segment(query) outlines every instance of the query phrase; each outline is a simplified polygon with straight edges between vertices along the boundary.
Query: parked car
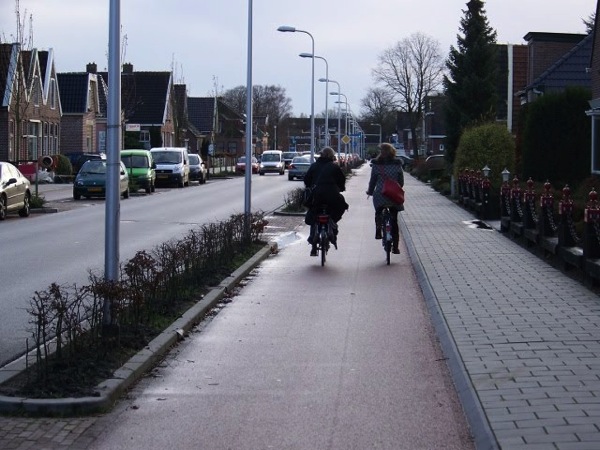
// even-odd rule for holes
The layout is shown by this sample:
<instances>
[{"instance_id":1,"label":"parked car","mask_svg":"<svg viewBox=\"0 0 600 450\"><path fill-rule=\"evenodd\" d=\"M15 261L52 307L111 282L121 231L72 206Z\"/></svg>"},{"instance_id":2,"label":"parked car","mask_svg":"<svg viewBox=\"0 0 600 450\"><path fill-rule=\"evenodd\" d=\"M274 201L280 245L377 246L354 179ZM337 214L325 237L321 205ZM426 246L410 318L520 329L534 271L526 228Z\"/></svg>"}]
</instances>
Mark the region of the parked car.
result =
<instances>
[{"instance_id":1,"label":"parked car","mask_svg":"<svg viewBox=\"0 0 600 450\"><path fill-rule=\"evenodd\" d=\"M145 190L146 193L150 193L155 191L155 187L156 175L155 171L156 165L150 152L150 151L142 149L127 149L121 151L121 160L127 169L128 175L132 185Z\"/></svg>"},{"instance_id":2,"label":"parked car","mask_svg":"<svg viewBox=\"0 0 600 450\"><path fill-rule=\"evenodd\" d=\"M311 164L310 161L310 156L298 156L293 159L288 168L288 180L292 181L296 178L303 179Z\"/></svg>"},{"instance_id":3,"label":"parked car","mask_svg":"<svg viewBox=\"0 0 600 450\"><path fill-rule=\"evenodd\" d=\"M72 174L75 175L77 174L83 164L87 161L93 159L106 159L106 155L103 153L97 153L75 152L70 152L65 154L71 163L72 167Z\"/></svg>"},{"instance_id":4,"label":"parked car","mask_svg":"<svg viewBox=\"0 0 600 450\"><path fill-rule=\"evenodd\" d=\"M181 188L189 185L189 156L186 147L160 147L150 149L156 165L156 183L171 184L175 184Z\"/></svg>"},{"instance_id":5,"label":"parked car","mask_svg":"<svg viewBox=\"0 0 600 450\"><path fill-rule=\"evenodd\" d=\"M301 155L296 152L283 152L283 157L286 169L288 168L292 161L295 157L299 156Z\"/></svg>"},{"instance_id":6,"label":"parked car","mask_svg":"<svg viewBox=\"0 0 600 450\"><path fill-rule=\"evenodd\" d=\"M6 162L0 162L0 220L5 220L8 213L17 212L22 217L28 217L30 214L30 203L31 197L30 182L13 164Z\"/></svg>"},{"instance_id":7,"label":"parked car","mask_svg":"<svg viewBox=\"0 0 600 450\"><path fill-rule=\"evenodd\" d=\"M262 153L261 161L259 168L259 175L263 175L266 173L277 173L280 175L284 175L285 171L285 164L283 158L283 152L278 150L267 150Z\"/></svg>"},{"instance_id":8,"label":"parked car","mask_svg":"<svg viewBox=\"0 0 600 450\"><path fill-rule=\"evenodd\" d=\"M80 200L82 196L88 198L93 197L106 197L107 160L89 160L83 164L75 179L73 187L73 199ZM120 161L119 192L125 199L129 197L129 177L125 165Z\"/></svg>"},{"instance_id":9,"label":"parked car","mask_svg":"<svg viewBox=\"0 0 600 450\"><path fill-rule=\"evenodd\" d=\"M235 169L236 173L241 173L241 174L245 173L246 162L246 158L247 157L243 156L237 159L239 160L236 163L236 167ZM259 172L259 163L257 158L256 157L252 157L252 163L251 161L252 167L252 173L255 174Z\"/></svg>"},{"instance_id":10,"label":"parked car","mask_svg":"<svg viewBox=\"0 0 600 450\"><path fill-rule=\"evenodd\" d=\"M207 171L204 162L199 154L194 154L190 153L189 155L190 177L190 181L198 181L200 185L206 183L207 175Z\"/></svg>"},{"instance_id":11,"label":"parked car","mask_svg":"<svg viewBox=\"0 0 600 450\"><path fill-rule=\"evenodd\" d=\"M402 155L397 155L396 158L400 160L402 162L403 168L406 172L407 171L411 170L414 165L414 159L408 156Z\"/></svg>"}]
</instances>

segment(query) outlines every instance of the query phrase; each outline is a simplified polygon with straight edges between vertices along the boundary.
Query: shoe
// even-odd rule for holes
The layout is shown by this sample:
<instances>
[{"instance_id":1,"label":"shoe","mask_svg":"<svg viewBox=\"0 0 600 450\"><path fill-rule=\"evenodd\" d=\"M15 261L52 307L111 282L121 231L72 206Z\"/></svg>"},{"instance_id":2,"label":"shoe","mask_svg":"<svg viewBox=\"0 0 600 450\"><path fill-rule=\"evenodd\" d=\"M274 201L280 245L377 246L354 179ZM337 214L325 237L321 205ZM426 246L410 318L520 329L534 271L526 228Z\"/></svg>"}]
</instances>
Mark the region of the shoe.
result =
<instances>
[{"instance_id":1,"label":"shoe","mask_svg":"<svg viewBox=\"0 0 600 450\"><path fill-rule=\"evenodd\" d=\"M313 245L311 244L313 244L313 240L312 236L313 235L309 236L307 240L309 244Z\"/></svg>"},{"instance_id":2,"label":"shoe","mask_svg":"<svg viewBox=\"0 0 600 450\"><path fill-rule=\"evenodd\" d=\"M382 229L378 228L376 230L375 238L376 240L380 240L382 239L382 235L381 230Z\"/></svg>"},{"instance_id":3,"label":"shoe","mask_svg":"<svg viewBox=\"0 0 600 450\"><path fill-rule=\"evenodd\" d=\"M392 253L395 254L400 254L400 251L398 247L394 247L392 250Z\"/></svg>"},{"instance_id":4,"label":"shoe","mask_svg":"<svg viewBox=\"0 0 600 450\"><path fill-rule=\"evenodd\" d=\"M317 249L313 247L311 250L310 254L311 258L313 256L318 256L317 251Z\"/></svg>"}]
</instances>

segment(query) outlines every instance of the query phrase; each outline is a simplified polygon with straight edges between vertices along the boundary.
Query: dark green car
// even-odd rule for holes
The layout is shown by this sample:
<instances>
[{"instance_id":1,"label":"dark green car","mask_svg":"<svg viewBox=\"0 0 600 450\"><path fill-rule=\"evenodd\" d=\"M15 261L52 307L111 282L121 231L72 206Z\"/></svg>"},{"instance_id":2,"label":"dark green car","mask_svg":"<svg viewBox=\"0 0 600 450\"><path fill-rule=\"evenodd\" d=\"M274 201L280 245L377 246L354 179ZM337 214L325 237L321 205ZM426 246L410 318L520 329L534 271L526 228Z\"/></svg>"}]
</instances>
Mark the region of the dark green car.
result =
<instances>
[{"instance_id":1,"label":"dark green car","mask_svg":"<svg viewBox=\"0 0 600 450\"><path fill-rule=\"evenodd\" d=\"M82 196L88 198L95 197L106 197L107 160L89 160L83 164L75 179L73 187L73 199L80 200ZM120 162L119 192L125 199L129 197L129 177L126 168L122 162Z\"/></svg>"}]
</instances>

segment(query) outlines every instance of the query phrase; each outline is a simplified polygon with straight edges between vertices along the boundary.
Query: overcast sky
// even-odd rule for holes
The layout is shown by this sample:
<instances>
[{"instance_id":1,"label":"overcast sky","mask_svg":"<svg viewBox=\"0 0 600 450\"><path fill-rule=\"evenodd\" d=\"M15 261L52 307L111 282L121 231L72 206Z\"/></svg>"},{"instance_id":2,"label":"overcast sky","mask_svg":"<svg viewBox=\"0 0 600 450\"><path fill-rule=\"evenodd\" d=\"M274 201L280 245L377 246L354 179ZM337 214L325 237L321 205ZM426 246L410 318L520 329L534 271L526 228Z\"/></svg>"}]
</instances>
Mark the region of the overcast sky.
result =
<instances>
[{"instance_id":1,"label":"overcast sky","mask_svg":"<svg viewBox=\"0 0 600 450\"><path fill-rule=\"evenodd\" d=\"M360 114L360 101L373 84L371 70L376 66L378 54L414 32L422 32L439 41L444 54L454 45L467 0L253 0L253 85L281 85L292 100L294 114L310 114L311 59L299 58L299 53L311 53L311 37L303 33L283 33L276 31L279 25L289 25L311 33L315 41L315 54L328 60L330 79L339 82L353 113ZM175 71L175 82L187 84L190 96L205 96L247 83L248 0L121 0L121 20L124 39L124 62L130 62L139 71ZM54 49L57 72L84 71L88 62L96 62L100 71L108 67L109 0L20 0L21 12L33 17L33 45L39 49ZM490 24L498 32L498 43L522 44L524 35L530 32L584 33L583 20L595 11L597 0L488 0L484 4ZM16 35L15 0L0 0L0 36L7 41ZM325 83L315 82L315 114L325 110ZM326 69L324 60L315 59L315 79L324 78ZM328 107L333 108L336 97L330 96ZM330 92L338 87L330 83Z\"/></svg>"}]
</instances>

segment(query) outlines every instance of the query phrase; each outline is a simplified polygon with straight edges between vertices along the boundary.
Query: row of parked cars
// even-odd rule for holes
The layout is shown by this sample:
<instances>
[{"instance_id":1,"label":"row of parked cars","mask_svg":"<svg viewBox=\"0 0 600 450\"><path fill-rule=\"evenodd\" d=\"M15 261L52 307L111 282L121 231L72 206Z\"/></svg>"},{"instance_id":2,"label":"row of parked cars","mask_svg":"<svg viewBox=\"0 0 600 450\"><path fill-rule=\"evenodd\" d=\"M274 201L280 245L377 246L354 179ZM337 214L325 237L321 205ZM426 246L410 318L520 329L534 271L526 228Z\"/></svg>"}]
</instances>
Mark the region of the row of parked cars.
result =
<instances>
[{"instance_id":1,"label":"row of parked cars","mask_svg":"<svg viewBox=\"0 0 600 450\"><path fill-rule=\"evenodd\" d=\"M160 147L149 150L137 149L121 150L119 189L120 195L128 199L131 189L143 189L147 193L154 192L156 185L175 185L182 188L189 185L190 181L197 181L202 184L206 183L207 173L205 165L200 155L188 153L185 147ZM95 155L82 164L75 178L73 188L73 199L78 200L84 197L104 197L106 192L107 161L105 155Z\"/></svg>"},{"instance_id":2,"label":"row of parked cars","mask_svg":"<svg viewBox=\"0 0 600 450\"><path fill-rule=\"evenodd\" d=\"M162 147L149 150L133 149L122 150L121 155L119 175L119 193L124 198L128 198L132 189L143 189L147 193L154 192L157 185L176 185L180 187L188 186L191 181L198 181L201 185L207 182L207 170L200 155L188 153L186 148L172 147ZM0 221L4 220L8 213L17 212L22 218L30 215L32 193L30 180L13 164L0 161ZM81 154L73 155L72 163L77 170L73 185L73 199L78 200L84 197L102 197L106 196L107 160L105 154Z\"/></svg>"}]
</instances>

